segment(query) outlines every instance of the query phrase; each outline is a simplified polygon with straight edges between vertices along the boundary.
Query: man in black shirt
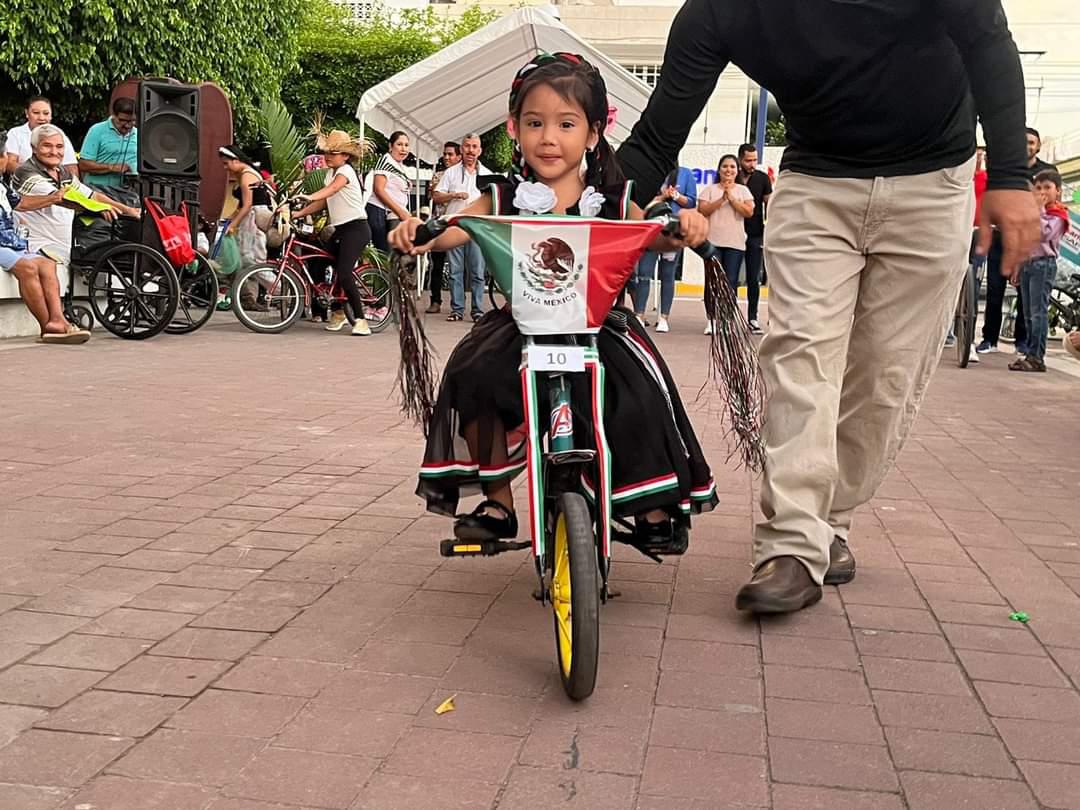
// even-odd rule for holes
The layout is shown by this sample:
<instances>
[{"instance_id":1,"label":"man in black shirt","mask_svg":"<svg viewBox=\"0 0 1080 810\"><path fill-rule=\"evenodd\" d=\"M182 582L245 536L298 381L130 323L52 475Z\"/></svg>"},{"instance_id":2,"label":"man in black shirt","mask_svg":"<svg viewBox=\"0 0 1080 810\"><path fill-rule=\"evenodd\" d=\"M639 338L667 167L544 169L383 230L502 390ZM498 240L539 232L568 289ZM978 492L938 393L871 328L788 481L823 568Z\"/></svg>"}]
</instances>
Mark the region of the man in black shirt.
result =
<instances>
[{"instance_id":1,"label":"man in black shirt","mask_svg":"<svg viewBox=\"0 0 1080 810\"><path fill-rule=\"evenodd\" d=\"M976 352L980 354L996 352L1002 321L1002 312L1007 279L1001 272L1002 248L1000 234L995 231L987 259L987 294L982 342L976 347ZM1028 174L1031 181L1043 170L1057 168L1037 157L1041 148L1041 137L1039 131L1028 126L1026 133ZM1018 354L1026 354L1027 331L1024 317L1022 290L1017 287L1015 302L1017 316L1014 322L1014 340Z\"/></svg>"},{"instance_id":2,"label":"man in black shirt","mask_svg":"<svg viewBox=\"0 0 1080 810\"><path fill-rule=\"evenodd\" d=\"M748 295L747 316L751 332L755 334L761 334L762 330L758 321L758 311L760 292L760 277L763 255L764 222L768 200L772 193L772 184L767 174L757 169L758 154L754 144L745 143L738 148L738 182L748 188L754 198L754 214L743 221L747 236L745 253L746 280Z\"/></svg>"},{"instance_id":3,"label":"man in black shirt","mask_svg":"<svg viewBox=\"0 0 1080 810\"><path fill-rule=\"evenodd\" d=\"M760 496L764 518L755 531L755 571L736 599L737 608L757 612L788 612L819 601L825 584L848 582L855 574L854 560L846 544L853 511L870 499L902 446L939 354L966 268L974 210L973 181L976 112L981 117L990 159L988 186L980 208L985 225L996 224L1003 237L1002 273L1010 276L1039 236L1039 217L1030 188L1024 148L1024 84L1018 54L998 0L688 0L674 20L657 88L618 156L643 197L659 185L729 61L772 92L786 117L789 141L771 202L764 243L770 283L770 326L761 348L761 364L770 393L765 432L767 459ZM987 226L980 247L985 254L991 235Z\"/></svg>"}]
</instances>

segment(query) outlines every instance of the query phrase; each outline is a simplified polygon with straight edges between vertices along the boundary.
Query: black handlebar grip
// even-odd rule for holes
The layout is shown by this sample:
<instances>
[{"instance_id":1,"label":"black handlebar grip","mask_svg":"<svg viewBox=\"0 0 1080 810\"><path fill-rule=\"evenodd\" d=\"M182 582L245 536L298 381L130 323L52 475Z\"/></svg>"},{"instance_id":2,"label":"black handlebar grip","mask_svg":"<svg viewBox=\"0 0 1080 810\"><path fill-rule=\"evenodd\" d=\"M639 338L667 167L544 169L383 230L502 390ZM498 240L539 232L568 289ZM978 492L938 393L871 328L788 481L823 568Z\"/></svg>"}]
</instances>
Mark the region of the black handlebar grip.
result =
<instances>
[{"instance_id":1,"label":"black handlebar grip","mask_svg":"<svg viewBox=\"0 0 1080 810\"><path fill-rule=\"evenodd\" d=\"M421 246L433 240L438 234L434 233L427 223L426 223L419 226L414 237L413 242L414 246Z\"/></svg>"},{"instance_id":2,"label":"black handlebar grip","mask_svg":"<svg viewBox=\"0 0 1080 810\"><path fill-rule=\"evenodd\" d=\"M710 242L706 241L695 247L692 249L705 261L709 261L714 258L719 258L719 251L717 247Z\"/></svg>"}]
</instances>

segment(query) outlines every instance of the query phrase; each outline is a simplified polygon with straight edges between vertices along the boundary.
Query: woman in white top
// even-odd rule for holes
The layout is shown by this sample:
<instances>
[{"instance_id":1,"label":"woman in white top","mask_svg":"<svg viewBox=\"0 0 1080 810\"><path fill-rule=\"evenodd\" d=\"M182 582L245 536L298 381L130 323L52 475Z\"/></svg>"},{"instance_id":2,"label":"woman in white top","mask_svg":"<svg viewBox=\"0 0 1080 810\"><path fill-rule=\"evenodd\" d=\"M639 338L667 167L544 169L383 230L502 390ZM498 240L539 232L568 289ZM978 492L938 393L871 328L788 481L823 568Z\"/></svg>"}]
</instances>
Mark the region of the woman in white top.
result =
<instances>
[{"instance_id":1,"label":"woman in white top","mask_svg":"<svg viewBox=\"0 0 1080 810\"><path fill-rule=\"evenodd\" d=\"M409 153L409 138L403 131L395 131L389 137L389 152L382 156L373 171L372 195L367 204L367 214L375 247L385 252L389 251L387 235L396 225L410 217L408 209L409 181L406 168L403 163Z\"/></svg>"},{"instance_id":2,"label":"woman in white top","mask_svg":"<svg viewBox=\"0 0 1080 810\"><path fill-rule=\"evenodd\" d=\"M365 210L363 189L351 160L363 156L363 146L344 131L334 130L327 135L318 133L317 144L319 152L324 155L327 171L324 188L304 197L310 203L296 212L293 216L302 217L327 209L334 232L331 243L331 250L335 255L335 265L339 282L353 308L356 318L352 335L370 335L371 331L366 321L363 301L352 272L372 237ZM341 309L331 312L331 319L325 328L329 331L338 331L348 323Z\"/></svg>"},{"instance_id":3,"label":"woman in white top","mask_svg":"<svg viewBox=\"0 0 1080 810\"><path fill-rule=\"evenodd\" d=\"M745 219L753 215L754 207L753 196L747 187L736 182L738 171L738 160L734 155L728 154L722 157L718 166L716 183L707 187L698 194L698 211L709 219L709 241L719 249L720 259L728 282L737 295L739 277L746 246ZM706 326L705 334L712 334L712 322Z\"/></svg>"}]
</instances>

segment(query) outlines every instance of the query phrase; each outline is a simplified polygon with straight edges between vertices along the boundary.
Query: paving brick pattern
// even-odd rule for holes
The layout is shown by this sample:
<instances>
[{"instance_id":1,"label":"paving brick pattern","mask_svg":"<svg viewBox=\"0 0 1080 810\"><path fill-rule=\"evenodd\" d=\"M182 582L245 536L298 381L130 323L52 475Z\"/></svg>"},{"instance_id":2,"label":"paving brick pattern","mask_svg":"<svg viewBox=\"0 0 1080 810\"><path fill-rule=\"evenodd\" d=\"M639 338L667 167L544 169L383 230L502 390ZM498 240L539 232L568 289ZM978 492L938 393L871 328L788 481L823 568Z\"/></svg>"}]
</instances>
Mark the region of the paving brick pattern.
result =
<instances>
[{"instance_id":1,"label":"paving brick pattern","mask_svg":"<svg viewBox=\"0 0 1080 810\"><path fill-rule=\"evenodd\" d=\"M853 540L859 577L804 613L757 622L733 611L733 593L747 577L756 485L746 473L725 465L724 436L706 401L690 405L723 499L717 511L697 521L689 554L660 566L620 551L613 572L623 595L602 610L602 661L597 691L586 704L569 703L558 684L549 613L530 599L533 566L525 555L443 561L436 550L449 522L426 514L413 492L421 440L388 400L397 352L390 334L358 341L301 323L286 336L255 336L221 315L197 335L130 344L100 335L80 350L5 344L0 437L0 807L13 810L349 810L533 808L554 805L602 810L898 810L1080 808L1080 437L1074 428L1080 386L1072 375L1009 375L1004 353L964 372L943 361L911 441L873 502L860 511ZM698 311L682 303L662 344L689 403L704 377ZM462 328L435 320L432 336L445 354ZM437 716L433 708L453 694L457 710ZM1014 609L1029 613L1028 625L1009 620Z\"/></svg>"}]
</instances>

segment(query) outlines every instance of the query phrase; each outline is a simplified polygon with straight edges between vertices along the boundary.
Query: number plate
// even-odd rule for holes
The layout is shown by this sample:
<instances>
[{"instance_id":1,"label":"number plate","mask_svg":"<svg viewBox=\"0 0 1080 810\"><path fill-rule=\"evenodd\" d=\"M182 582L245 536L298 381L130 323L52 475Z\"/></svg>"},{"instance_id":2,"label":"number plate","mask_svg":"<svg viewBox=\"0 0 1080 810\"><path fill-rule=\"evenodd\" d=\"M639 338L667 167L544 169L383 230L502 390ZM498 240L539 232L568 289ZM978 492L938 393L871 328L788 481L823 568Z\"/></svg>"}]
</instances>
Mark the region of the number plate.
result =
<instances>
[{"instance_id":1,"label":"number plate","mask_svg":"<svg viewBox=\"0 0 1080 810\"><path fill-rule=\"evenodd\" d=\"M583 372L585 368L585 347L579 346L555 346L533 345L528 347L526 359L529 369L535 371Z\"/></svg>"}]
</instances>

